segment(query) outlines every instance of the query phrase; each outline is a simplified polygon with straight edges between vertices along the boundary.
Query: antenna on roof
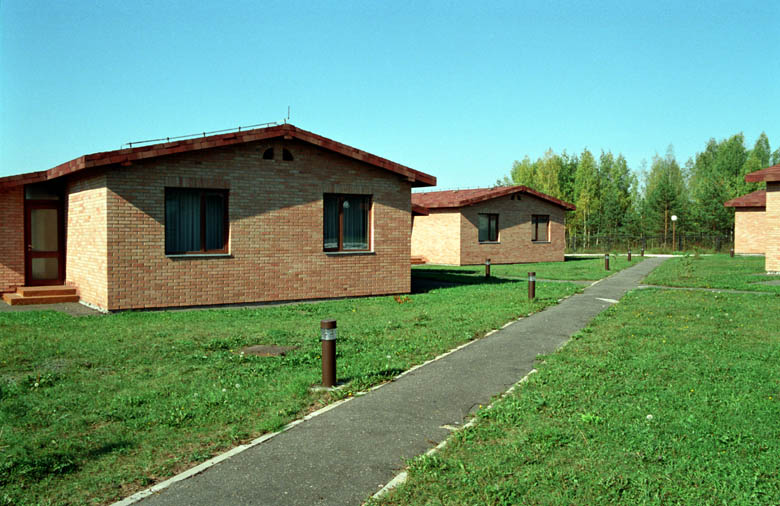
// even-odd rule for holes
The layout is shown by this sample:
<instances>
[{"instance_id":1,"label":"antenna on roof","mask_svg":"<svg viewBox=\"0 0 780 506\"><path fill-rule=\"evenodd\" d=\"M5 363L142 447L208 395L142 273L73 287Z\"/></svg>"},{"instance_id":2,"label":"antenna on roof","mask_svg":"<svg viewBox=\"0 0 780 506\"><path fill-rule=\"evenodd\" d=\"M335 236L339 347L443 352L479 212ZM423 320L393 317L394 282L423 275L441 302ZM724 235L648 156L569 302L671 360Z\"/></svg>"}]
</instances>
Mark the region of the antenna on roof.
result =
<instances>
[{"instance_id":1,"label":"antenna on roof","mask_svg":"<svg viewBox=\"0 0 780 506\"><path fill-rule=\"evenodd\" d=\"M287 117L284 120L285 125L290 119L290 106L288 105Z\"/></svg>"}]
</instances>

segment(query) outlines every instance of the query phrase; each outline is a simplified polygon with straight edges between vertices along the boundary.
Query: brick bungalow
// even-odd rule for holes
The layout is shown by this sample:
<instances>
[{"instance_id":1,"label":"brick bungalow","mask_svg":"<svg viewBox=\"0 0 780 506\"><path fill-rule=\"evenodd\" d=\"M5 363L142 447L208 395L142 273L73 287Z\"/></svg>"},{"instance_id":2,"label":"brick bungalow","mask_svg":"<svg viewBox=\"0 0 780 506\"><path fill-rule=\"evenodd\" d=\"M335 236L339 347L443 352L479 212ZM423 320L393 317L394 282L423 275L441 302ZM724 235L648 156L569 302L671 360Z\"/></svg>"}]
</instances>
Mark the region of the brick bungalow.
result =
<instances>
[{"instance_id":1,"label":"brick bungalow","mask_svg":"<svg viewBox=\"0 0 780 506\"><path fill-rule=\"evenodd\" d=\"M576 209L574 205L524 186L510 186L492 188L418 193L412 194L412 204L427 209L427 215L415 213L412 234L412 256L424 258L429 263L457 265L470 265L484 263L488 257L494 264L552 261L563 261L565 245L564 211Z\"/></svg>"},{"instance_id":2,"label":"brick bungalow","mask_svg":"<svg viewBox=\"0 0 780 506\"><path fill-rule=\"evenodd\" d=\"M766 224L765 212L766 208L766 190L758 190L753 192L730 200L724 203L724 207L731 207L735 208L734 241L734 251L738 254L765 254Z\"/></svg>"},{"instance_id":3,"label":"brick bungalow","mask_svg":"<svg viewBox=\"0 0 780 506\"><path fill-rule=\"evenodd\" d=\"M767 272L780 273L780 164L774 166L747 174L744 179L748 182L766 182L765 205L765 233L764 237L765 269Z\"/></svg>"},{"instance_id":4,"label":"brick bungalow","mask_svg":"<svg viewBox=\"0 0 780 506\"><path fill-rule=\"evenodd\" d=\"M83 303L107 310L226 304L404 293L410 291L411 188L436 185L435 177L286 124L81 156L49 170L0 178L0 291L7 302L21 302L22 286L66 285L77 289Z\"/></svg>"}]
</instances>

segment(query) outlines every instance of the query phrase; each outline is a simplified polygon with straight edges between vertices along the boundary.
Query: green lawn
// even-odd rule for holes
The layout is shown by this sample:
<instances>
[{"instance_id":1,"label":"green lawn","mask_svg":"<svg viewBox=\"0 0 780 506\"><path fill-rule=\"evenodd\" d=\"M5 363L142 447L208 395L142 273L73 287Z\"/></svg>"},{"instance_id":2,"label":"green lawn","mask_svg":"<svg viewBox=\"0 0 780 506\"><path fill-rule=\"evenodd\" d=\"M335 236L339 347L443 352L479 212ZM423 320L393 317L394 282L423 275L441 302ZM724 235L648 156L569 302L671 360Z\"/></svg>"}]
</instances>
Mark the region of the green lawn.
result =
<instances>
[{"instance_id":1,"label":"green lawn","mask_svg":"<svg viewBox=\"0 0 780 506\"><path fill-rule=\"evenodd\" d=\"M456 433L442 452L412 460L408 482L378 502L388 504L780 504L780 335L777 331L780 297L650 290L635 291L601 315L563 349L542 359L537 373L513 393L478 413L478 424Z\"/></svg>"},{"instance_id":2,"label":"green lawn","mask_svg":"<svg viewBox=\"0 0 780 506\"><path fill-rule=\"evenodd\" d=\"M564 280L598 280L616 272L631 266L643 260L640 256L634 255L630 263L625 255L618 257L610 255L610 270L606 272L603 256L597 258L575 257L567 257L565 262L552 262L496 265L491 265L491 275L498 278L515 279L527 279L529 271L536 272L537 279ZM413 267L413 272L415 276L424 278L463 283L476 282L484 282L485 265L470 266L418 265Z\"/></svg>"},{"instance_id":3,"label":"green lawn","mask_svg":"<svg viewBox=\"0 0 780 506\"><path fill-rule=\"evenodd\" d=\"M780 286L775 286L759 284L763 281L780 280L780 276L769 276L765 275L764 257L736 257L732 258L728 255L713 255L711 256L689 256L669 259L651 273L645 280L646 284L680 287L698 287L773 292L780 293Z\"/></svg>"},{"instance_id":4,"label":"green lawn","mask_svg":"<svg viewBox=\"0 0 780 506\"><path fill-rule=\"evenodd\" d=\"M263 308L182 312L132 312L103 316L74 318L55 312L0 313L0 504L100 503L115 500L191 466L223 450L273 430L323 404L384 381L411 367L529 312L537 310L579 290L574 284L539 284L535 304L528 303L525 282L501 282L440 289L407 297L367 298ZM328 317L339 320L338 377L350 384L336 394L309 392L320 379L319 321ZM255 344L295 345L300 348L284 357L265 358L235 354L237 348Z\"/></svg>"}]
</instances>

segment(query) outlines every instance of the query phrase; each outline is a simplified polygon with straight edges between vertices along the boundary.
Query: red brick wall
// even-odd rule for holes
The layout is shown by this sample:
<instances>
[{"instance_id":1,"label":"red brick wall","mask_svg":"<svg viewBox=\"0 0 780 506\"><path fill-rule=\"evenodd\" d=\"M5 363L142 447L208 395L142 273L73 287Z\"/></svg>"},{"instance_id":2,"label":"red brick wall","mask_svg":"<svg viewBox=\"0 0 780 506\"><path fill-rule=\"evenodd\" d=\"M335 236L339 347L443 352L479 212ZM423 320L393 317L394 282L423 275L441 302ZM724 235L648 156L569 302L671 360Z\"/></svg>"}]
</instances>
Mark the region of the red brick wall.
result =
<instances>
[{"instance_id":1,"label":"red brick wall","mask_svg":"<svg viewBox=\"0 0 780 506\"><path fill-rule=\"evenodd\" d=\"M78 288L81 300L103 309L108 309L107 265L107 227L106 184L107 178L104 174L76 179L68 184L66 204L66 283Z\"/></svg>"},{"instance_id":2,"label":"red brick wall","mask_svg":"<svg viewBox=\"0 0 780 506\"><path fill-rule=\"evenodd\" d=\"M494 264L557 261L563 261L565 245L564 209L532 196L521 194L519 200L512 200L510 196L501 197L462 208L461 232L461 265L481 264L489 257ZM480 213L499 214L499 243L479 243L478 238L478 217ZM550 242L532 242L531 216L535 214L550 216Z\"/></svg>"},{"instance_id":3,"label":"red brick wall","mask_svg":"<svg viewBox=\"0 0 780 506\"><path fill-rule=\"evenodd\" d=\"M766 205L766 258L765 260L766 270L770 272L780 272L780 182L767 182Z\"/></svg>"},{"instance_id":4,"label":"red brick wall","mask_svg":"<svg viewBox=\"0 0 780 506\"><path fill-rule=\"evenodd\" d=\"M19 187L0 192L0 292L14 292L17 286L24 286L24 198L23 187Z\"/></svg>"},{"instance_id":5,"label":"red brick wall","mask_svg":"<svg viewBox=\"0 0 780 506\"><path fill-rule=\"evenodd\" d=\"M751 254L764 253L766 247L765 243L766 239L766 214L764 208L736 208L735 213L735 224L734 247L735 253L746 253Z\"/></svg>"},{"instance_id":6,"label":"red brick wall","mask_svg":"<svg viewBox=\"0 0 780 506\"><path fill-rule=\"evenodd\" d=\"M410 290L410 252L411 203L410 184L394 174L299 141L261 141L261 142L165 157L109 171L107 175L107 205L108 309L204 305L404 293ZM165 255L164 191L164 187L228 188L230 226L229 257L173 258ZM352 193L372 195L373 252L368 254L328 254L323 252L323 215L322 198L324 193ZM262 160L263 151L270 146L275 147L275 160ZM295 161L282 162L282 145L292 152Z\"/></svg>"}]
</instances>

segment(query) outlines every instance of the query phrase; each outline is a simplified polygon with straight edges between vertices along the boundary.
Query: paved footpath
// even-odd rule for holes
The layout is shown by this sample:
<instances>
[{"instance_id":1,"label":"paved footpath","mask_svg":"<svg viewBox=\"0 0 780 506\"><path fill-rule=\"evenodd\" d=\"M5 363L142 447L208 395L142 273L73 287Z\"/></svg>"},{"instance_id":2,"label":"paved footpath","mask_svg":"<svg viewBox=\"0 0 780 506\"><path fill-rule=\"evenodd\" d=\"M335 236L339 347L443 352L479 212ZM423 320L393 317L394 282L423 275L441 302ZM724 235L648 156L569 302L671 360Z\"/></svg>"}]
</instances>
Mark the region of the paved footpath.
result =
<instances>
[{"instance_id":1,"label":"paved footpath","mask_svg":"<svg viewBox=\"0 0 780 506\"><path fill-rule=\"evenodd\" d=\"M484 339L477 340L464 348L415 370L397 380L297 425L291 429L215 465L200 474L178 482L140 502L140 506L163 505L234 505L243 504L294 505L312 504L359 505L393 478L405 465L405 460L423 453L450 435L450 431L441 426L461 426L480 404L488 404L493 396L504 392L533 369L536 355L554 351L598 314L640 283L643 278L666 258L647 258L642 262L600 281L557 305L518 321Z\"/></svg>"}]
</instances>

